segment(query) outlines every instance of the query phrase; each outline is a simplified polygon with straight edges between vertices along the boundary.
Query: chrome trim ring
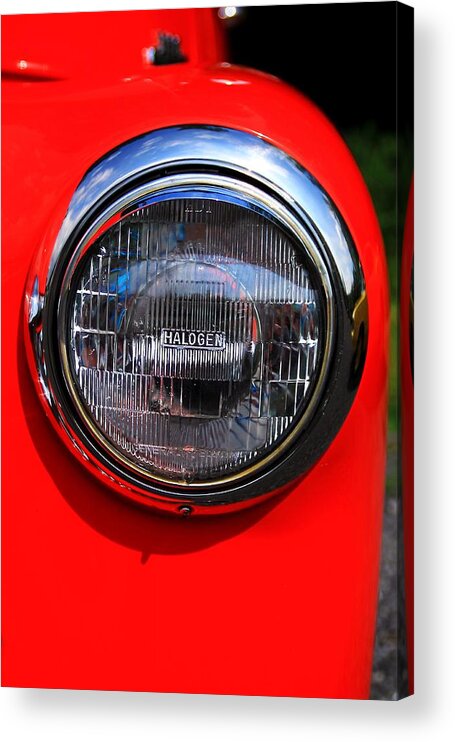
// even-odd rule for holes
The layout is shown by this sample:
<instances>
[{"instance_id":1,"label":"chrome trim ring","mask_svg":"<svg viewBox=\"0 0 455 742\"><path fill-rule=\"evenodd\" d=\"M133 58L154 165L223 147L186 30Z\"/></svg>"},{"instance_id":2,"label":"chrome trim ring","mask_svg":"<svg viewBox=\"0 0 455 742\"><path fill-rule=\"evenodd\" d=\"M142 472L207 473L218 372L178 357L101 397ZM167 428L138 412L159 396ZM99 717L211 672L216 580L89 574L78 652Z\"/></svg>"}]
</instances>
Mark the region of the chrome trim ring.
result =
<instances>
[{"instance_id":1,"label":"chrome trim ring","mask_svg":"<svg viewBox=\"0 0 455 742\"><path fill-rule=\"evenodd\" d=\"M335 437L349 410L362 374L367 342L367 306L364 279L358 256L345 223L330 198L310 174L286 154L264 140L247 133L219 127L184 126L160 130L141 136L115 149L90 169L76 190L54 246L41 251L31 271L27 294L27 320L35 364L47 408L64 433L68 444L77 450L87 465L121 492L140 502L181 514L217 512L236 508L264 497L307 471ZM323 361L317 384L304 413L281 446L246 470L213 482L188 486L168 482L156 476L146 476L113 452L88 420L78 401L69 373L64 330L67 315L68 283L76 264L102 232L146 200L181 193L186 189L247 197L276 218L308 252L321 280L326 301L326 334Z\"/></svg>"},{"instance_id":2,"label":"chrome trim ring","mask_svg":"<svg viewBox=\"0 0 455 742\"><path fill-rule=\"evenodd\" d=\"M124 466L132 469L143 476L153 484L161 483L176 486L173 481L157 474L146 472L140 467L134 467L129 459L119 453L99 431L93 421L87 414L81 401L71 372L67 349L67 337L66 328L71 309L69 286L78 264L94 242L109 228L129 214L152 203L159 201L183 198L195 193L206 200L217 197L226 202L230 198L240 200L247 198L248 204L254 204L260 209L266 210L285 227L308 252L314 265L314 271L322 284L326 305L326 320L325 347L316 386L309 397L303 413L290 428L285 440L278 446L243 470L205 482L181 482L182 487L206 491L251 475L266 466L280 455L303 429L306 422L314 412L321 392L333 346L333 296L328 271L318 252L299 222L278 202L252 185L226 177L201 172L163 177L129 192L103 212L87 232L74 250L65 272L60 292L57 329L59 351L66 387L80 416L89 430L109 454L121 460Z\"/></svg>"}]
</instances>

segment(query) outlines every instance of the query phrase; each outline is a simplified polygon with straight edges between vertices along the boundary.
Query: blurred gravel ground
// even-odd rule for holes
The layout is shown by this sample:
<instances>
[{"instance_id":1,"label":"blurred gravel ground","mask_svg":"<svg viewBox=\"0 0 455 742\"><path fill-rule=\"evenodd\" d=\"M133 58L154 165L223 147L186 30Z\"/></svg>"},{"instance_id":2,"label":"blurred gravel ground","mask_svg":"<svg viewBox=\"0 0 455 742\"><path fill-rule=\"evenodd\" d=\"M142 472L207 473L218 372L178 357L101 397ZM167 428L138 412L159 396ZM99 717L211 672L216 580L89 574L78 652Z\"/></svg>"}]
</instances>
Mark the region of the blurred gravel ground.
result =
<instances>
[{"instance_id":1,"label":"blurred gravel ground","mask_svg":"<svg viewBox=\"0 0 455 742\"><path fill-rule=\"evenodd\" d=\"M398 454L396 434L390 434L388 444L387 478L383 528L380 587L374 658L370 698L378 700L396 700L407 694L407 674L404 603L403 558L401 511L398 489Z\"/></svg>"}]
</instances>

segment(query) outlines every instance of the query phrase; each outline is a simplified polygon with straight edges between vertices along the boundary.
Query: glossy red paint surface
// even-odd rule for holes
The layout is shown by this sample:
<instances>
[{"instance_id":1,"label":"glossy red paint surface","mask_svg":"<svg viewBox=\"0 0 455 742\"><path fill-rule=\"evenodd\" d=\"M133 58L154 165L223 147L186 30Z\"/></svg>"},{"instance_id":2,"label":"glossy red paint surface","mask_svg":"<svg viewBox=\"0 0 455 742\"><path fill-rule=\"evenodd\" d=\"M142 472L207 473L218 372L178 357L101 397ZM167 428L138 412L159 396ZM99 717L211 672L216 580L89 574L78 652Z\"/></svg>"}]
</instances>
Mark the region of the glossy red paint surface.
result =
<instances>
[{"instance_id":1,"label":"glossy red paint surface","mask_svg":"<svg viewBox=\"0 0 455 742\"><path fill-rule=\"evenodd\" d=\"M3 680L4 685L267 695L368 698L375 626L384 485L389 303L383 244L369 195L352 157L333 127L311 103L277 80L261 74L224 65L202 64L197 51L190 63L129 74L110 70L94 79L77 75L53 82L7 81L3 88L3 481ZM357 396L341 432L314 468L287 495L227 517L181 521L147 513L117 498L86 471L64 447L44 415L27 368L22 327L25 279L34 253L47 231L56 234L73 191L90 165L118 144L152 129L184 123L218 124L261 134L301 162L330 193L349 226L362 260L369 302L369 343L365 368ZM99 32L100 13L86 17L71 15L72 24ZM54 66L59 66L58 54L51 51L59 21L44 45ZM4 38L20 29L20 19L4 24ZM120 24L132 22L132 13L115 14ZM144 14L137 14L138 27L144 26Z\"/></svg>"},{"instance_id":2,"label":"glossy red paint surface","mask_svg":"<svg viewBox=\"0 0 455 742\"><path fill-rule=\"evenodd\" d=\"M192 66L217 62L225 57L223 31L214 9L183 9L178 10L137 11L129 13L111 11L94 13L72 13L12 16L3 17L4 31L2 41L2 71L10 76L27 79L47 78L79 80L95 79L99 82L143 74L150 66L145 61L143 51L158 43L160 33L164 32L180 36L182 51Z\"/></svg>"},{"instance_id":3,"label":"glossy red paint surface","mask_svg":"<svg viewBox=\"0 0 455 742\"><path fill-rule=\"evenodd\" d=\"M410 190L406 216L403 245L401 274L400 317L400 337L401 357L400 361L401 379L402 427L402 478L405 580L406 629L409 687L409 693L414 693L414 385L411 361L413 350L410 346L410 327L413 333L413 294L411 301L413 258L414 260L414 183L412 182Z\"/></svg>"}]
</instances>

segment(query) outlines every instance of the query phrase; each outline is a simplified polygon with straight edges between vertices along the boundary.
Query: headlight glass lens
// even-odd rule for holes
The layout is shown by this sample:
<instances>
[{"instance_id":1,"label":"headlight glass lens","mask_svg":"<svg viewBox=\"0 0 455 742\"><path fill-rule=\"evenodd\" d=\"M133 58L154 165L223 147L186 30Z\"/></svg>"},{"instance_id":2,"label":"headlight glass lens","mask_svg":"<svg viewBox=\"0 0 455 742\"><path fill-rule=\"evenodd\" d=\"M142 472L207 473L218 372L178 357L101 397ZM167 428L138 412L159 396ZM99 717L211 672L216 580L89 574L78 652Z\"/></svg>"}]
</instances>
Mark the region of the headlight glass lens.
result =
<instances>
[{"instance_id":1,"label":"headlight glass lens","mask_svg":"<svg viewBox=\"0 0 455 742\"><path fill-rule=\"evenodd\" d=\"M303 413L319 375L324 335L324 299L317 275L304 248L268 213L241 199L205 198L196 195L159 200L135 210L107 229L84 254L71 281L66 343L72 384L86 417L113 454L143 474L173 483L212 483L237 473L245 474L251 465L282 445Z\"/></svg>"}]
</instances>

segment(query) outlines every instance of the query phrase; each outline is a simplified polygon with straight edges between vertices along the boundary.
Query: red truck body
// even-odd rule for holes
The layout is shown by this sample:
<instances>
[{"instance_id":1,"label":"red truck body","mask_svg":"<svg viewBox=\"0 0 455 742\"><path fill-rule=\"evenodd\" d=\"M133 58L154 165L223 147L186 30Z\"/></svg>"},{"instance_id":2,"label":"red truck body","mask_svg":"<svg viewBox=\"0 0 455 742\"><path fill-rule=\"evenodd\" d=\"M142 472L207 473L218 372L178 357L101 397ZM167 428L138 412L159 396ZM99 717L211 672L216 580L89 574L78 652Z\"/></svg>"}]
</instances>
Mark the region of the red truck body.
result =
<instances>
[{"instance_id":1,"label":"red truck body","mask_svg":"<svg viewBox=\"0 0 455 742\"><path fill-rule=\"evenodd\" d=\"M224 43L215 10L196 10L17 16L3 18L3 482L3 685L235 694L368 698L376 617L384 485L388 357L389 299L383 243L369 194L353 159L337 132L313 104L274 77L224 64ZM57 234L73 192L90 166L118 145L148 131L183 124L211 124L251 132L281 148L315 176L337 205L356 244L365 277L369 316L369 339L365 366L357 394L341 430L319 461L282 496L235 514L183 521L142 510L114 495L68 452L46 419L27 366L23 326L24 288L32 259L44 239ZM161 29L180 35L187 62L158 68L146 64L143 53Z\"/></svg>"}]
</instances>

